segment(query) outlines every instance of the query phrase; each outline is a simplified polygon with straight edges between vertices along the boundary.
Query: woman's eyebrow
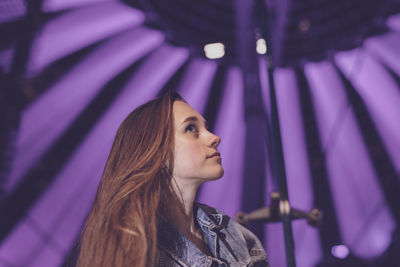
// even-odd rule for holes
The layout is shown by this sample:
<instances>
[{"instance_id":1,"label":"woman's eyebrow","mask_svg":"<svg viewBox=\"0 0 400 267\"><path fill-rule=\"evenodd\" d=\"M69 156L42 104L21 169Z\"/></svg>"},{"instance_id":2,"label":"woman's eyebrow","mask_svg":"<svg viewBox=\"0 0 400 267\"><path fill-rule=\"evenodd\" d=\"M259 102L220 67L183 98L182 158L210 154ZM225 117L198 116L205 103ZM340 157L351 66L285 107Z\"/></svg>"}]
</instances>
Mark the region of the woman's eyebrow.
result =
<instances>
[{"instance_id":1,"label":"woman's eyebrow","mask_svg":"<svg viewBox=\"0 0 400 267\"><path fill-rule=\"evenodd\" d=\"M188 117L180 124L183 124L189 121L198 121L198 118L194 116L190 116L192 117Z\"/></svg>"}]
</instances>

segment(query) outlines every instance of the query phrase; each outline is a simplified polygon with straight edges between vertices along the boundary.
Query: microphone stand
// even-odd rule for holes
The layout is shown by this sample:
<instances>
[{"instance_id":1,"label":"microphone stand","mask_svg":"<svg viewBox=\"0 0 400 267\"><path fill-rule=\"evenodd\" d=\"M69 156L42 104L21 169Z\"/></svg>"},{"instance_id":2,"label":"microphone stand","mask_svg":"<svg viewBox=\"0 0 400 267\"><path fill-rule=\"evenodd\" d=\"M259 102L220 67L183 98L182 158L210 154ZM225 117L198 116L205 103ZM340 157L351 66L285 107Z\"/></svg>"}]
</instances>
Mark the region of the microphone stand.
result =
<instances>
[{"instance_id":1,"label":"microphone stand","mask_svg":"<svg viewBox=\"0 0 400 267\"><path fill-rule=\"evenodd\" d=\"M286 200L281 198L280 194L278 192L274 192L270 194L271 205L253 211L249 213L239 212L237 213L235 218L238 223L245 225L249 222L260 222L264 223L277 222L281 222L283 217L289 217L291 221L298 219L307 219L308 225L315 227L319 227L321 223L323 217L323 213L318 209L313 209L309 212L304 211L290 207L289 202Z\"/></svg>"}]
</instances>

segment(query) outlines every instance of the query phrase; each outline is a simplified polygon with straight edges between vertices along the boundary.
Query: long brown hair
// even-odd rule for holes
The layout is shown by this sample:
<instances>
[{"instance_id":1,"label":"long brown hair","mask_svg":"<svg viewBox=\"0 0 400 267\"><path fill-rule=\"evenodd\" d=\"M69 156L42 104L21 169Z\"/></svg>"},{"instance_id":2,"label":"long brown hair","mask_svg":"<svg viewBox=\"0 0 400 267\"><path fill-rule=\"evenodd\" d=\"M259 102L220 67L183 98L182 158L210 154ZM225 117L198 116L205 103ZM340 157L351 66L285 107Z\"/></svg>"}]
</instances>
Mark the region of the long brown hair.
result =
<instances>
[{"instance_id":1,"label":"long brown hair","mask_svg":"<svg viewBox=\"0 0 400 267\"><path fill-rule=\"evenodd\" d=\"M173 121L173 102L182 99L178 94L169 92L163 96L150 101L135 109L123 122L118 130L100 182L92 210L89 215L81 238L80 251L78 262L78 267L101 266L114 266L118 267L133 266L152 266L155 257L157 237L157 226L159 222L159 217L163 215L163 203L176 199L173 193L171 183L173 159L174 132Z\"/></svg>"}]
</instances>

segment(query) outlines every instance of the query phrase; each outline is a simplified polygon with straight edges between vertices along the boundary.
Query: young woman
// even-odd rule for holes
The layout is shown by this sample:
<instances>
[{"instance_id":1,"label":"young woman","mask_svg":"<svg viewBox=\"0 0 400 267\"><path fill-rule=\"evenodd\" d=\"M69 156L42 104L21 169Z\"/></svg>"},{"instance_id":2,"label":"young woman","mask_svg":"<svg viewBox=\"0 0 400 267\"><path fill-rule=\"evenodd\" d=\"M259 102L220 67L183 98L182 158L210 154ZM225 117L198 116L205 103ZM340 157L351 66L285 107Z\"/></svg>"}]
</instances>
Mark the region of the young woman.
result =
<instances>
[{"instance_id":1,"label":"young woman","mask_svg":"<svg viewBox=\"0 0 400 267\"><path fill-rule=\"evenodd\" d=\"M117 133L103 173L94 204L87 221L82 237L77 267L121 266L268 266L265 252L259 240L249 231L222 213L206 205L195 203L195 196L200 185L204 182L220 178L224 172L221 163L221 157L217 148L222 139L208 131L205 119L176 93L168 93L163 96L148 102L134 110L122 123Z\"/></svg>"}]
</instances>

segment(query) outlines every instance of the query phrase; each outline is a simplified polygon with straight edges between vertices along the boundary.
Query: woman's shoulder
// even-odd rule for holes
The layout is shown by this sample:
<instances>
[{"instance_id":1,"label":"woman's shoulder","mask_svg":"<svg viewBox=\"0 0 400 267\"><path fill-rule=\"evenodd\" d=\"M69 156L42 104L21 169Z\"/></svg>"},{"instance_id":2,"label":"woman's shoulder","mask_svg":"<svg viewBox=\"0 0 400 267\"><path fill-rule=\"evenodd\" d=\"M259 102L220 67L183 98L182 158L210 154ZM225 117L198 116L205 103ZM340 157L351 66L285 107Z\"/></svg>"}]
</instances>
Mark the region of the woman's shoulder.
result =
<instances>
[{"instance_id":1,"label":"woman's shoulder","mask_svg":"<svg viewBox=\"0 0 400 267\"><path fill-rule=\"evenodd\" d=\"M244 226L240 224L227 215L223 212L217 209L206 204L200 203L195 204L204 211L207 215L215 220L219 223L221 227L226 228L230 232L239 234L243 237L247 244L249 249L259 249L264 250L262 245L260 241L257 236Z\"/></svg>"},{"instance_id":2,"label":"woman's shoulder","mask_svg":"<svg viewBox=\"0 0 400 267\"><path fill-rule=\"evenodd\" d=\"M240 224L221 211L215 208L205 204L200 203L196 203L197 207L199 208L209 217L215 222L214 226L217 231L225 234L224 239L230 244L231 244L234 251L239 252L242 246L234 247L239 244L243 244L247 249L252 262L259 262L261 266L269 266L266 254L262 244L256 235L244 226Z\"/></svg>"}]
</instances>

